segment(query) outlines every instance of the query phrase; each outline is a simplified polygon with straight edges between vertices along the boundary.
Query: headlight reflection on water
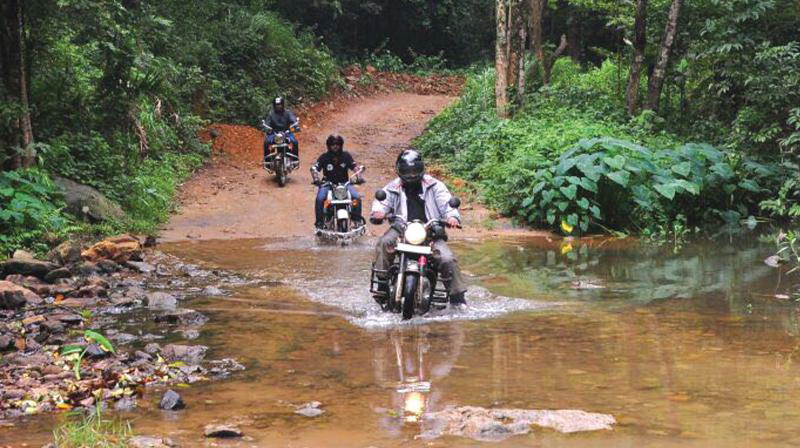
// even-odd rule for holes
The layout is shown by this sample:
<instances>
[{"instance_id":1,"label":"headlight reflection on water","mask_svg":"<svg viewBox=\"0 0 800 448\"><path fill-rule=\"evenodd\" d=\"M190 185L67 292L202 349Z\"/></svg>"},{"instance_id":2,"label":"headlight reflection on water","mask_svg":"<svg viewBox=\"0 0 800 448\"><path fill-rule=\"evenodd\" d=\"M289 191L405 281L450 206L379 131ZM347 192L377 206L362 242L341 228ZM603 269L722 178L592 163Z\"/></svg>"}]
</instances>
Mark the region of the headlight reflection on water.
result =
<instances>
[{"instance_id":1,"label":"headlight reflection on water","mask_svg":"<svg viewBox=\"0 0 800 448\"><path fill-rule=\"evenodd\" d=\"M410 392L406 394L404 403L405 421L411 423L418 422L423 414L425 407L425 396L419 392Z\"/></svg>"}]
</instances>

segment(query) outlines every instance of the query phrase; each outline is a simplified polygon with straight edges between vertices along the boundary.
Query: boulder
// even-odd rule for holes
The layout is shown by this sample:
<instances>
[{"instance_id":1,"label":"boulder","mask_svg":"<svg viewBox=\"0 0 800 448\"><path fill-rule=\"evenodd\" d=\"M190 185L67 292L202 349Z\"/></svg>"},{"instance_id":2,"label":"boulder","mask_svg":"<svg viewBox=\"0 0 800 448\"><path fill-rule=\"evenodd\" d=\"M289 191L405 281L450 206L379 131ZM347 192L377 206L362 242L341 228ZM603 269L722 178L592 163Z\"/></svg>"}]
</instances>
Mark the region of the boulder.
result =
<instances>
[{"instance_id":1,"label":"boulder","mask_svg":"<svg viewBox=\"0 0 800 448\"><path fill-rule=\"evenodd\" d=\"M48 253L48 259L52 262L62 265L66 265L76 263L82 261L81 254L82 248L79 243L71 241L65 241L53 249Z\"/></svg>"},{"instance_id":2,"label":"boulder","mask_svg":"<svg viewBox=\"0 0 800 448\"><path fill-rule=\"evenodd\" d=\"M72 275L86 277L99 274L101 270L96 263L88 261L82 262L71 265L69 268Z\"/></svg>"},{"instance_id":3,"label":"boulder","mask_svg":"<svg viewBox=\"0 0 800 448\"><path fill-rule=\"evenodd\" d=\"M217 424L209 424L204 427L204 433L205 437L210 438L237 438L243 436L243 432L237 427L233 425Z\"/></svg>"},{"instance_id":4,"label":"boulder","mask_svg":"<svg viewBox=\"0 0 800 448\"><path fill-rule=\"evenodd\" d=\"M295 409L295 414L301 415L307 417L317 417L321 415L326 411L320 409L322 403L318 401L312 401L299 406Z\"/></svg>"},{"instance_id":5,"label":"boulder","mask_svg":"<svg viewBox=\"0 0 800 448\"><path fill-rule=\"evenodd\" d=\"M42 303L43 299L31 291L14 283L4 280L0 282L0 309L16 309L25 306L35 306Z\"/></svg>"},{"instance_id":6,"label":"boulder","mask_svg":"<svg viewBox=\"0 0 800 448\"><path fill-rule=\"evenodd\" d=\"M106 274L111 274L120 270L121 270L122 266L114 261L106 259L102 259L97 262L98 267Z\"/></svg>"},{"instance_id":7,"label":"boulder","mask_svg":"<svg viewBox=\"0 0 800 448\"><path fill-rule=\"evenodd\" d=\"M138 239L129 235L119 235L121 236L111 237L97 243L81 253L84 260L94 262L104 259L111 260L117 263L124 263L130 260L141 260L142 246Z\"/></svg>"},{"instance_id":8,"label":"boulder","mask_svg":"<svg viewBox=\"0 0 800 448\"><path fill-rule=\"evenodd\" d=\"M125 265L138 272L146 274L153 272L157 269L150 264L145 262L129 261Z\"/></svg>"},{"instance_id":9,"label":"boulder","mask_svg":"<svg viewBox=\"0 0 800 448\"><path fill-rule=\"evenodd\" d=\"M172 295L167 293L159 292L154 292L146 295L146 300L148 308L159 309L174 310L177 305L177 299Z\"/></svg>"},{"instance_id":10,"label":"boulder","mask_svg":"<svg viewBox=\"0 0 800 448\"><path fill-rule=\"evenodd\" d=\"M72 275L71 271L67 267L62 267L51 271L45 275L44 280L49 283L54 283L58 280L62 278L67 278Z\"/></svg>"},{"instance_id":11,"label":"boulder","mask_svg":"<svg viewBox=\"0 0 800 448\"><path fill-rule=\"evenodd\" d=\"M17 259L33 260L35 259L34 255L29 252L28 252L24 250L18 249L13 252L12 258Z\"/></svg>"},{"instance_id":12,"label":"boulder","mask_svg":"<svg viewBox=\"0 0 800 448\"><path fill-rule=\"evenodd\" d=\"M44 279L49 272L59 268L54 263L32 259L18 258L12 258L0 264L3 276L6 276L16 274L27 276L34 276L40 279Z\"/></svg>"},{"instance_id":13,"label":"boulder","mask_svg":"<svg viewBox=\"0 0 800 448\"><path fill-rule=\"evenodd\" d=\"M162 397L159 404L160 409L167 410L177 410L185 408L186 406L180 395L176 392L172 390L167 390Z\"/></svg>"},{"instance_id":14,"label":"boulder","mask_svg":"<svg viewBox=\"0 0 800 448\"><path fill-rule=\"evenodd\" d=\"M177 309L166 312L165 314L155 317L155 321L158 323L165 323L173 325L201 325L207 321L207 317L197 311L189 309Z\"/></svg>"},{"instance_id":15,"label":"boulder","mask_svg":"<svg viewBox=\"0 0 800 448\"><path fill-rule=\"evenodd\" d=\"M208 347L200 345L190 346L192 345L168 344L162 348L161 355L167 360L172 362L181 361L190 364L199 364L203 359L208 348Z\"/></svg>"},{"instance_id":16,"label":"boulder","mask_svg":"<svg viewBox=\"0 0 800 448\"><path fill-rule=\"evenodd\" d=\"M119 205L110 200L97 190L89 186L80 184L68 179L56 176L53 180L56 185L62 190L67 206L66 211L71 214L88 220L94 222L113 220L119 221L125 219L125 214Z\"/></svg>"},{"instance_id":17,"label":"boulder","mask_svg":"<svg viewBox=\"0 0 800 448\"><path fill-rule=\"evenodd\" d=\"M136 436L131 438L128 442L128 446L132 448L171 448L179 446L170 439L166 438L146 436Z\"/></svg>"},{"instance_id":18,"label":"boulder","mask_svg":"<svg viewBox=\"0 0 800 448\"><path fill-rule=\"evenodd\" d=\"M423 414L421 437L429 439L444 436L459 436L481 441L501 441L514 435L529 433L532 425L552 429L564 433L569 433L585 431L610 430L616 422L613 416L606 414L592 413L579 410L534 410L512 409L488 409L470 406L448 406L440 411Z\"/></svg>"},{"instance_id":19,"label":"boulder","mask_svg":"<svg viewBox=\"0 0 800 448\"><path fill-rule=\"evenodd\" d=\"M29 290L40 296L45 296L50 295L51 285L48 284L36 277L30 276L25 276L18 274L13 274L6 277L6 281L9 281Z\"/></svg>"}]
</instances>

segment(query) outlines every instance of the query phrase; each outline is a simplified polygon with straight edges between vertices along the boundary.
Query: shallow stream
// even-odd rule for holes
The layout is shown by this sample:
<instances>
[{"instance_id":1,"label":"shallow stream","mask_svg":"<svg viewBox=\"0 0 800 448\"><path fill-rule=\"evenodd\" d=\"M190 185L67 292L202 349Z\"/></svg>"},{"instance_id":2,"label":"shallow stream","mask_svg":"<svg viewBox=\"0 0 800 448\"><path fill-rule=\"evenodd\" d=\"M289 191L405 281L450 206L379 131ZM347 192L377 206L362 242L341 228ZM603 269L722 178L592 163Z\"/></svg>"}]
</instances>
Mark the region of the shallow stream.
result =
<instances>
[{"instance_id":1,"label":"shallow stream","mask_svg":"<svg viewBox=\"0 0 800 448\"><path fill-rule=\"evenodd\" d=\"M246 240L173 243L160 249L207 268L232 270L246 277L269 281L266 286L221 286L227 296L194 299L183 305L203 312L211 318L194 342L210 346L209 357L235 357L248 368L228 379L179 389L189 407L181 412L158 411L155 390L140 401L145 407L130 416L137 434L168 435L183 446L204 446L202 426L215 421L238 420L249 440L215 443L226 446L337 447L476 446L482 443L460 438L420 440L419 414L451 405L536 409L578 409L615 415L619 423L613 431L566 435L538 429L491 446L592 447L665 447L800 446L800 345L800 329L796 305L780 298L790 284L763 261L774 247L756 242L753 236L694 244L674 254L670 247L654 249L626 240L549 241L545 239L501 239L484 242L458 240L453 246L473 287L468 294L469 310L457 312L448 311L402 323L398 316L382 314L367 293L372 241L345 248L317 246L313 240ZM41 417L17 424L11 443L47 441L54 417ZM294 414L295 405L319 400L326 413L313 419Z\"/></svg>"}]
</instances>

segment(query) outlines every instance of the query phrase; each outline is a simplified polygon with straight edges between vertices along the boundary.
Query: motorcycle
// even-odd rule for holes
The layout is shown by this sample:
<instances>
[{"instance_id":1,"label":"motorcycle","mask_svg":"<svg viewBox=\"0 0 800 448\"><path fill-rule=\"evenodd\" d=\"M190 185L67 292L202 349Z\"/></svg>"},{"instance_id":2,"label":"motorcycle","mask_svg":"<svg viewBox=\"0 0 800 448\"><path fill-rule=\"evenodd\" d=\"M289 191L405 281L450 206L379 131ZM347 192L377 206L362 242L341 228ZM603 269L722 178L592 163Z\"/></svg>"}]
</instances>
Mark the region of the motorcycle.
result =
<instances>
[{"instance_id":1,"label":"motorcycle","mask_svg":"<svg viewBox=\"0 0 800 448\"><path fill-rule=\"evenodd\" d=\"M285 186L288 178L288 174L299 167L299 157L289 150L291 145L290 136L300 132L301 130L298 122L291 124L289 130L276 132L262 119L262 127L267 134L274 133L273 141L268 147L268 153L264 161L264 168L269 175L274 174L280 187Z\"/></svg>"},{"instance_id":2,"label":"motorcycle","mask_svg":"<svg viewBox=\"0 0 800 448\"><path fill-rule=\"evenodd\" d=\"M410 319L415 315L424 315L433 307L440 309L446 308L449 302L449 294L435 266L430 263L433 252L432 243L435 239L447 239L444 220L434 219L424 223L418 219L408 223L398 216L387 217L393 226L401 235L394 252L394 261L387 272L372 267L370 292L384 311L401 313L404 320ZM460 207L460 200L454 197L449 200L449 207L456 208ZM382 201L386 199L386 191L378 190L375 195L377 200Z\"/></svg>"},{"instance_id":3,"label":"motorcycle","mask_svg":"<svg viewBox=\"0 0 800 448\"><path fill-rule=\"evenodd\" d=\"M329 190L324 205L324 227L316 230L316 236L323 240L339 242L343 245L360 237L366 232L366 226L364 221L357 222L352 219L352 210L356 205L356 200L352 198L348 186L363 183L360 176L364 171L364 167L360 167L350 178L347 183L336 184L326 181L321 186L327 186Z\"/></svg>"}]
</instances>

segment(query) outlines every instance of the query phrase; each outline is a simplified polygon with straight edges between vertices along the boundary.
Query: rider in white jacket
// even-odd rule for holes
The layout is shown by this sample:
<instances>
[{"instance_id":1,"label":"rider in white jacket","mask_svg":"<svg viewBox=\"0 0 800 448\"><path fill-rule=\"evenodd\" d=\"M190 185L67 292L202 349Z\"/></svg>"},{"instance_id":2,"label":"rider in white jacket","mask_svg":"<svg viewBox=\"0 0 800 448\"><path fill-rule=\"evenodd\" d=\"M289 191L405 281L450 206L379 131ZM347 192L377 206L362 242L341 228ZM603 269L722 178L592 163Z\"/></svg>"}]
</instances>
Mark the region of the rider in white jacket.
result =
<instances>
[{"instance_id":1,"label":"rider in white jacket","mask_svg":"<svg viewBox=\"0 0 800 448\"><path fill-rule=\"evenodd\" d=\"M373 203L370 217L373 222L379 223L389 214L399 217L408 222L418 219L424 222L433 219L440 219L445 221L448 227L460 227L461 219L458 209L448 205L452 196L445 184L424 173L424 163L418 151L411 149L401 152L396 162L396 171L399 177L385 186L386 197L382 202L376 199ZM465 304L464 295L467 289L453 254L443 239L437 239L432 243L433 258L443 282L448 289L451 304ZM376 248L375 269L385 272L390 268L393 259L392 250L401 234L391 226L379 240Z\"/></svg>"}]
</instances>

